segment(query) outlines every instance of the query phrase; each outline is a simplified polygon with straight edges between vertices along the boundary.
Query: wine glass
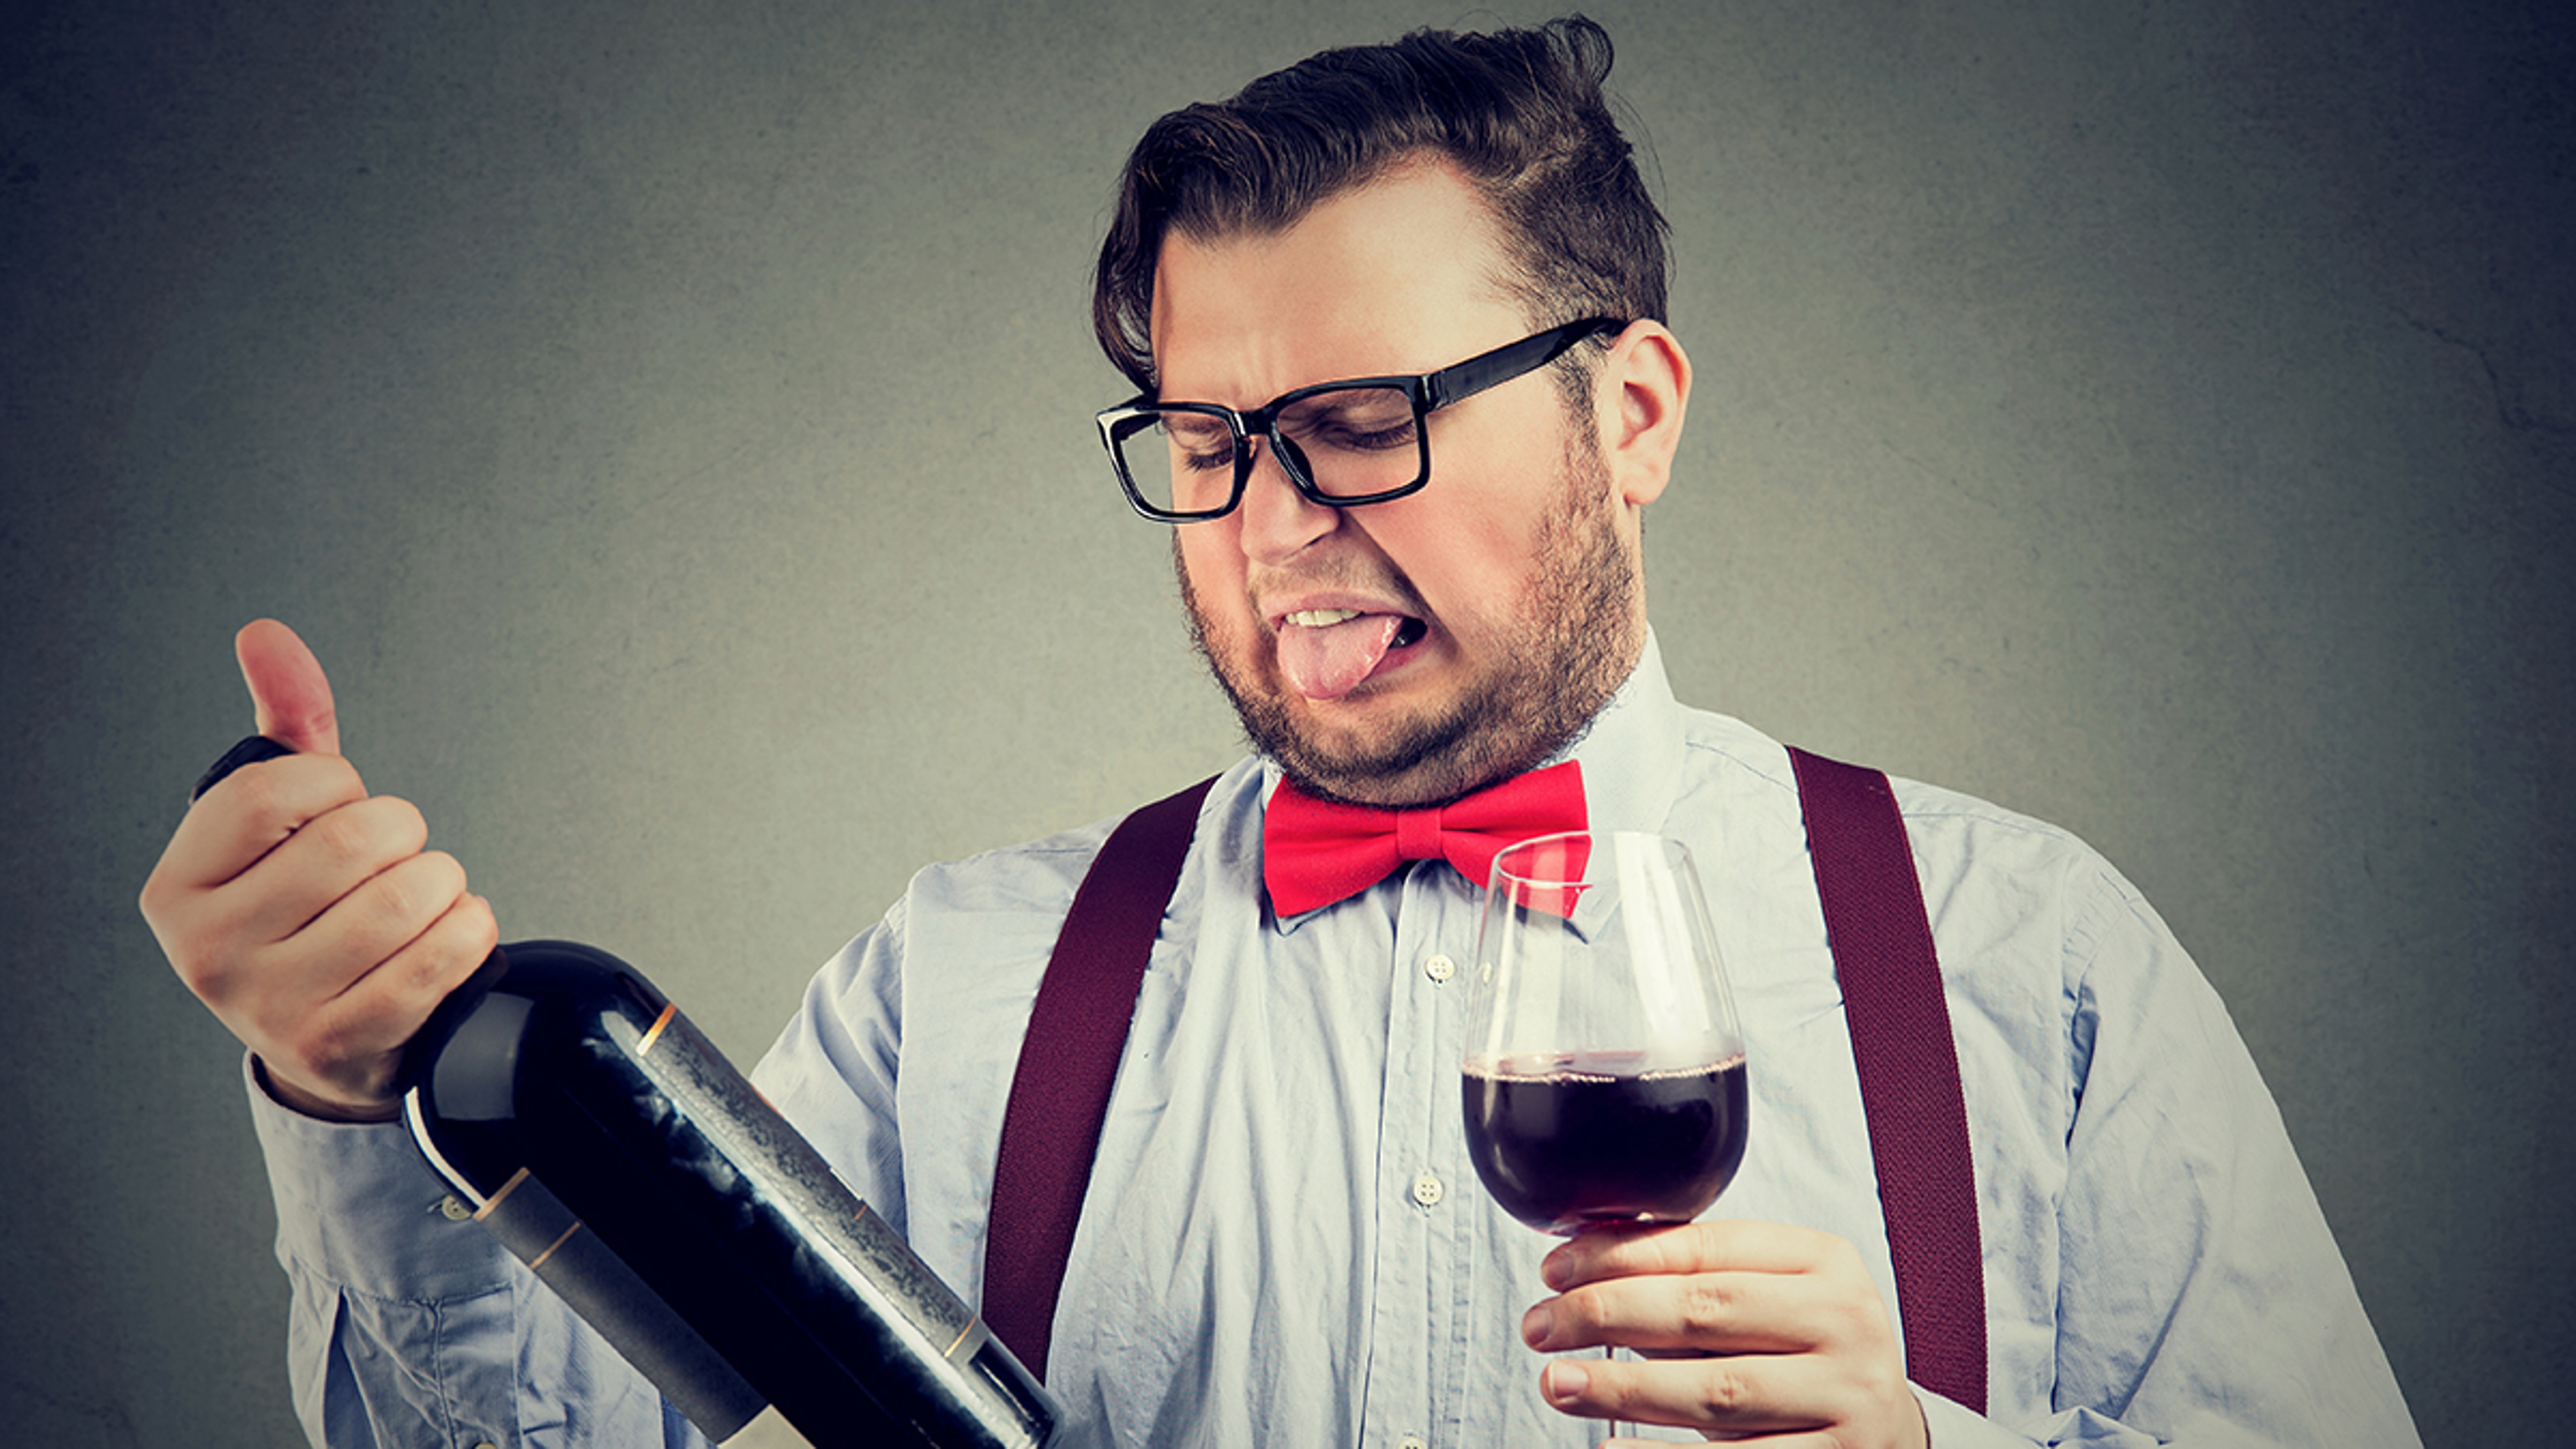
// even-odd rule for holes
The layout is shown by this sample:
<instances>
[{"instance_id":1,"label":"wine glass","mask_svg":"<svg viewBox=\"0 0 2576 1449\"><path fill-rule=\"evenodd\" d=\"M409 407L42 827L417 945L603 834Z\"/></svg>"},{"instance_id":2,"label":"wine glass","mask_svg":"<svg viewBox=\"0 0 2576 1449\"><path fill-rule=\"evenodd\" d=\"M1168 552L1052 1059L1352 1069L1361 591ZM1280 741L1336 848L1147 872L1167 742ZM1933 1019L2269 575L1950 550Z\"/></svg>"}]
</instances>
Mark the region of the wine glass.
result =
<instances>
[{"instance_id":1,"label":"wine glass","mask_svg":"<svg viewBox=\"0 0 2576 1449\"><path fill-rule=\"evenodd\" d=\"M1520 841L1496 857L1482 915L1463 1063L1464 1123L1469 1155L1487 1190L1510 1215L1543 1232L1568 1236L1604 1224L1690 1221L1705 1211L1734 1179L1748 1140L1746 1054L1695 867L1683 843L1651 834L1578 832Z\"/></svg>"}]
</instances>

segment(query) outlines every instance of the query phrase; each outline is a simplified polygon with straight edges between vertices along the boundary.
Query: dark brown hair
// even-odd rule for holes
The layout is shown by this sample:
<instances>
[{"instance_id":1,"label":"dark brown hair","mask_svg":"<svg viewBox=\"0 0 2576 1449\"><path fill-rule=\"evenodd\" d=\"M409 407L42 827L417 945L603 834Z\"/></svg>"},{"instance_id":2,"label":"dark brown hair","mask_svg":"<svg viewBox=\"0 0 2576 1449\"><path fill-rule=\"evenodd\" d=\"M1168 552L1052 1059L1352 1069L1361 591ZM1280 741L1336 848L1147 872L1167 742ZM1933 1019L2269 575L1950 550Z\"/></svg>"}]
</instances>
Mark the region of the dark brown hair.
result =
<instances>
[{"instance_id":1,"label":"dark brown hair","mask_svg":"<svg viewBox=\"0 0 2576 1449\"><path fill-rule=\"evenodd\" d=\"M1144 392L1155 389L1149 318L1157 258L1169 230L1200 238L1272 233L1294 225L1316 206L1412 158L1435 155L1456 167L1493 208L1534 327L1594 316L1665 321L1665 222L1648 194L1601 89L1613 60L1611 41L1599 25L1577 14L1539 28L1479 34L1418 30L1389 45L1329 50L1253 82L1222 104L1190 104L1150 126L1128 158L1097 269L1093 308L1096 335L1106 355Z\"/></svg>"}]
</instances>

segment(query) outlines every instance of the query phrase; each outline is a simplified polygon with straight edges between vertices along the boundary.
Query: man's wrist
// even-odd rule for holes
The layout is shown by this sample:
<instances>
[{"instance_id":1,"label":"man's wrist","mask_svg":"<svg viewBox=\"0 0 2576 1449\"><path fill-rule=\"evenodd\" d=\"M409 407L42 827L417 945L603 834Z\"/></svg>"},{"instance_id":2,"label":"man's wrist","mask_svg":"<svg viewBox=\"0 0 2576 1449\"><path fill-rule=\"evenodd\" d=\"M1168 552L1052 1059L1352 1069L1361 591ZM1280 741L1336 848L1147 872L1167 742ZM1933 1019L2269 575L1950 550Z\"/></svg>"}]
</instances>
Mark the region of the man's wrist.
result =
<instances>
[{"instance_id":1,"label":"man's wrist","mask_svg":"<svg viewBox=\"0 0 2576 1449\"><path fill-rule=\"evenodd\" d=\"M374 1107L362 1108L327 1101L293 1087L272 1074L257 1054L251 1054L251 1069L254 1082L271 1101L288 1110L319 1121L342 1124L372 1124L393 1121L400 1115L399 1102L390 1100Z\"/></svg>"}]
</instances>

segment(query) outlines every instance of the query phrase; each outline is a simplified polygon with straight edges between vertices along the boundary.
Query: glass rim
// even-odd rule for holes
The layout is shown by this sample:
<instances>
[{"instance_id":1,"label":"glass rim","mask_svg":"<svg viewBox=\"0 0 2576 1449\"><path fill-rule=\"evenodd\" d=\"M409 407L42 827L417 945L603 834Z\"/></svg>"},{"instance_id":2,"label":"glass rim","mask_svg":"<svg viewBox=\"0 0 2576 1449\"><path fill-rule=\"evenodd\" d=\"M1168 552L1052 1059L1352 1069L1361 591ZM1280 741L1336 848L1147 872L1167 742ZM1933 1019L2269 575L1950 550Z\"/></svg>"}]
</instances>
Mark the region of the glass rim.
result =
<instances>
[{"instance_id":1,"label":"glass rim","mask_svg":"<svg viewBox=\"0 0 2576 1449\"><path fill-rule=\"evenodd\" d=\"M1580 857L1582 865L1569 875L1539 876L1507 870L1505 862L1519 852L1553 843L1580 840L1595 843L1618 841L1650 841L1667 847L1696 872L1696 860L1686 841L1652 830L1617 829L1561 831L1517 840L1497 851L1489 871L1488 889L1506 879L1516 884L1541 887L1583 886L1599 853L1589 850ZM1568 852L1567 860L1579 858Z\"/></svg>"}]
</instances>

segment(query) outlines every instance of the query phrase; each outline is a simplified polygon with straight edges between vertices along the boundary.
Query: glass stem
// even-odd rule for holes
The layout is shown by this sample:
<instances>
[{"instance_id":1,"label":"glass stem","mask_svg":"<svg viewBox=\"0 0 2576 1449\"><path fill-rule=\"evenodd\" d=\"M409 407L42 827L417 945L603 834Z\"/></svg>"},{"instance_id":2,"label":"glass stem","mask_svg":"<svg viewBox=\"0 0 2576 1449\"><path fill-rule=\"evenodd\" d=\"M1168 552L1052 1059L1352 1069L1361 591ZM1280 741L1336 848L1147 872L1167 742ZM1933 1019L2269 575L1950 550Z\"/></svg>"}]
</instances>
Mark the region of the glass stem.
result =
<instances>
[{"instance_id":1,"label":"glass stem","mask_svg":"<svg viewBox=\"0 0 2576 1449\"><path fill-rule=\"evenodd\" d=\"M1621 1436L1620 1422L1614 1418L1606 1421L1608 1437L1615 1439ZM1616 1345L1605 1345L1603 1351L1603 1361L1608 1362L1616 1361L1618 1352Z\"/></svg>"}]
</instances>

